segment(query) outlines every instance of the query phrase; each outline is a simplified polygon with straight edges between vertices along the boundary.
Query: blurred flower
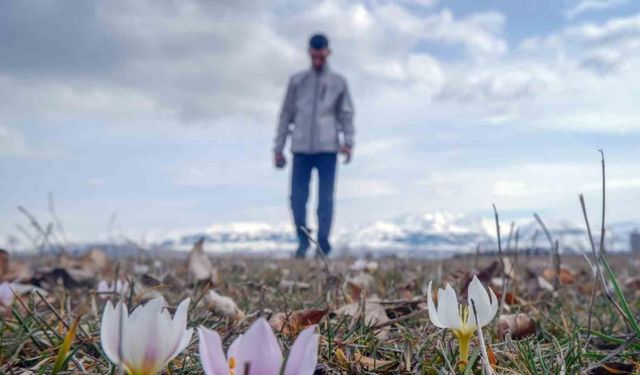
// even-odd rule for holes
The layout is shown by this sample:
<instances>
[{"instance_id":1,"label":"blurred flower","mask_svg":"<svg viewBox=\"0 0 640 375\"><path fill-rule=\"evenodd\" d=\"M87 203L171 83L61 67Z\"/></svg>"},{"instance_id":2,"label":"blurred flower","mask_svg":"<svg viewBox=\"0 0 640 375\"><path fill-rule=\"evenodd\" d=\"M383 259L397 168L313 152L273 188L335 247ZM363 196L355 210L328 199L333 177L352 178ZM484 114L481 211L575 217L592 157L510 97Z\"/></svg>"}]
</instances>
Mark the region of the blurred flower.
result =
<instances>
[{"instance_id":1,"label":"blurred flower","mask_svg":"<svg viewBox=\"0 0 640 375\"><path fill-rule=\"evenodd\" d=\"M474 276L468 287L468 305L459 305L455 290L448 283L444 289L438 289L437 299L438 305L436 309L432 296L431 282L429 283L428 292L428 307L429 317L432 323L437 327L451 329L458 340L460 351L460 360L461 366L466 366L468 361L470 340L476 329L476 318L473 314L472 301L474 302L477 315L477 321L480 328L488 324L495 316L498 306L497 299L493 291L489 288L489 295L485 288L475 275Z\"/></svg>"},{"instance_id":2,"label":"blurred flower","mask_svg":"<svg viewBox=\"0 0 640 375\"><path fill-rule=\"evenodd\" d=\"M107 298L112 295L115 289L116 294L121 295L126 294L129 289L129 283L125 281L116 280L114 283L110 283L102 279L97 286L97 293L100 298Z\"/></svg>"},{"instance_id":3,"label":"blurred flower","mask_svg":"<svg viewBox=\"0 0 640 375\"><path fill-rule=\"evenodd\" d=\"M130 375L147 375L156 374L164 368L168 362L186 348L192 336L193 329L186 329L187 317L187 312L190 300L186 299L179 304L172 320L169 313L164 307L165 303L163 299L158 298L150 301L143 306L139 306L129 316L126 306L121 302L114 308L110 301L107 302L102 318L101 331L101 341L103 350L109 359L116 365L122 365Z\"/></svg>"},{"instance_id":4,"label":"blurred flower","mask_svg":"<svg viewBox=\"0 0 640 375\"><path fill-rule=\"evenodd\" d=\"M202 327L198 327L200 356L205 375L280 375L283 362L283 356L277 339L266 319L260 318L252 324L245 334L240 336L230 345L225 359L221 338L217 332ZM302 331L296 339L290 350L282 375L312 375L315 371L319 341L319 335L314 333L315 325Z\"/></svg>"},{"instance_id":5,"label":"blurred flower","mask_svg":"<svg viewBox=\"0 0 640 375\"><path fill-rule=\"evenodd\" d=\"M4 282L0 284L0 305L7 307L11 306L13 304L14 298L14 294L10 285L8 282Z\"/></svg>"}]
</instances>

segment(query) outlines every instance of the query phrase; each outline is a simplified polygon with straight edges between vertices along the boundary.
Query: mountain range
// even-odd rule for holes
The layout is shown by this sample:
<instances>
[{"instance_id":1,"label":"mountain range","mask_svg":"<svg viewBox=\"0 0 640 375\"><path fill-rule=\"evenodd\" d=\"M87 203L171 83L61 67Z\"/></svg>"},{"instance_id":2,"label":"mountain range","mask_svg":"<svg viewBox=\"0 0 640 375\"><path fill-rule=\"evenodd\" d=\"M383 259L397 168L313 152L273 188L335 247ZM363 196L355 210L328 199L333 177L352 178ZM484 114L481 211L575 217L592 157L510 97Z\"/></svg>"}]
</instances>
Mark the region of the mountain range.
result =
<instances>
[{"instance_id":1,"label":"mountain range","mask_svg":"<svg viewBox=\"0 0 640 375\"><path fill-rule=\"evenodd\" d=\"M375 221L351 230L337 230L333 240L335 253L359 255L369 253L376 255L385 255L389 254L419 256L434 256L473 252L479 245L481 251L490 252L497 250L495 219L456 214L438 212L434 213L403 215L393 219ZM256 222L237 222L225 224L217 224L201 230L188 230L176 231L157 241L159 248L178 250L188 250L199 239L204 238L206 250L215 253L239 252L250 253L292 251L296 245L296 239L290 224L272 224ZM501 237L503 250L514 249L517 241L519 250L546 251L550 248L550 242L538 222L533 217L516 221L517 236L509 223L501 223ZM585 225L564 220L546 220L545 224L553 241L557 240L562 253L578 253L591 250ZM621 222L607 225L605 243L608 251L627 251L630 247L630 236L640 224L632 222ZM596 247L599 240L599 229L592 228Z\"/></svg>"}]
</instances>

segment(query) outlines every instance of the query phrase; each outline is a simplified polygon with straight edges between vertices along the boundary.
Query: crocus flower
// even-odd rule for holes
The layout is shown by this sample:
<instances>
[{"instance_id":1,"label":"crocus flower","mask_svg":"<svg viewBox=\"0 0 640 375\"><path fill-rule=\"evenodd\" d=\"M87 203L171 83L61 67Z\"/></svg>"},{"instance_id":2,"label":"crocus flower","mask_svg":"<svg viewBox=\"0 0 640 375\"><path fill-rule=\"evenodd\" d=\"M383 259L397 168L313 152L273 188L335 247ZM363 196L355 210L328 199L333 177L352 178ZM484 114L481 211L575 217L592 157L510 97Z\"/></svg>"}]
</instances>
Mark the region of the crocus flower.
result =
<instances>
[{"instance_id":1,"label":"crocus flower","mask_svg":"<svg viewBox=\"0 0 640 375\"><path fill-rule=\"evenodd\" d=\"M428 290L428 307L429 317L431 321L435 326L452 330L459 342L460 358L461 367L465 367L468 361L470 341L477 328L476 323L476 316L473 315L472 299L477 313L477 321L480 328L488 324L494 317L497 311L498 306L497 299L493 291L489 287L489 295L485 288L475 275L474 276L468 287L468 305L459 305L455 290L448 283L444 289L438 289L437 299L438 303L437 310L433 301L431 293L431 281Z\"/></svg>"},{"instance_id":2,"label":"crocus flower","mask_svg":"<svg viewBox=\"0 0 640 375\"><path fill-rule=\"evenodd\" d=\"M98 285L96 290L100 298L108 298L115 290L116 294L122 295L126 294L129 288L128 282L124 281L117 280L113 283L110 283L104 280L101 280Z\"/></svg>"},{"instance_id":3,"label":"crocus flower","mask_svg":"<svg viewBox=\"0 0 640 375\"><path fill-rule=\"evenodd\" d=\"M107 302L102 318L101 331L101 341L103 350L109 359L116 365L122 365L130 375L149 375L156 374L161 370L188 345L194 329L186 329L187 317L187 312L190 300L186 299L180 303L172 319L169 313L164 307L165 301L158 297L137 308L129 316L126 306L121 302L114 308L110 301Z\"/></svg>"},{"instance_id":4,"label":"crocus flower","mask_svg":"<svg viewBox=\"0 0 640 375\"><path fill-rule=\"evenodd\" d=\"M0 305L6 307L7 307L11 306L14 300L14 294L10 285L8 282L4 282L0 284Z\"/></svg>"},{"instance_id":5,"label":"crocus flower","mask_svg":"<svg viewBox=\"0 0 640 375\"><path fill-rule=\"evenodd\" d=\"M270 326L264 318L260 318L253 323L244 335L240 335L230 346L225 359L221 338L217 332L202 327L198 327L199 341L199 351L202 365L206 375L280 375L283 364L283 356L277 339ZM282 375L312 375L315 371L319 341L319 335L314 333L315 326L305 329L299 334L291 348Z\"/></svg>"}]
</instances>

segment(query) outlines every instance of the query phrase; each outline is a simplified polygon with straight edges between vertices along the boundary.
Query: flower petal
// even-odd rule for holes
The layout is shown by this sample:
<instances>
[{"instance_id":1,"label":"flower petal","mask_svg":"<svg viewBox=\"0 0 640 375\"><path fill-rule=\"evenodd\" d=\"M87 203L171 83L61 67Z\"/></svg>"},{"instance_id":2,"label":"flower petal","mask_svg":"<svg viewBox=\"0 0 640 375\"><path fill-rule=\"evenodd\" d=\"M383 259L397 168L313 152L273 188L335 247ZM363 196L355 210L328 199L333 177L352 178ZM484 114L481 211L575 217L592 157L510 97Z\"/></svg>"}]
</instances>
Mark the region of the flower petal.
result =
<instances>
[{"instance_id":1,"label":"flower petal","mask_svg":"<svg viewBox=\"0 0 640 375\"><path fill-rule=\"evenodd\" d=\"M201 364L206 375L229 375L229 369L227 361L224 355L222 342L218 333L212 330L207 329L203 327L198 327L199 345L199 351Z\"/></svg>"},{"instance_id":2,"label":"flower petal","mask_svg":"<svg viewBox=\"0 0 640 375\"><path fill-rule=\"evenodd\" d=\"M475 275L474 276L468 287L468 302L471 310L473 310L471 301L473 299L477 313L478 322L481 327L491 322L497 311L497 299L491 288L491 299L485 288ZM470 324L476 325L472 315L470 319Z\"/></svg>"},{"instance_id":3,"label":"flower petal","mask_svg":"<svg viewBox=\"0 0 640 375\"><path fill-rule=\"evenodd\" d=\"M427 295L428 309L429 317L432 323L436 326L440 328L446 328L440 321L438 315L432 296L432 283L430 280L428 287Z\"/></svg>"},{"instance_id":4,"label":"flower petal","mask_svg":"<svg viewBox=\"0 0 640 375\"><path fill-rule=\"evenodd\" d=\"M461 324L460 319L459 305L455 290L448 284L447 284L444 291L438 294L438 308L437 312L439 321L447 328L460 328Z\"/></svg>"},{"instance_id":5,"label":"flower petal","mask_svg":"<svg viewBox=\"0 0 640 375\"><path fill-rule=\"evenodd\" d=\"M319 339L321 337L313 332L315 332L315 326L311 326L301 332L296 339L290 350L287 360L284 375L310 375L314 374L317 363Z\"/></svg>"},{"instance_id":6,"label":"flower petal","mask_svg":"<svg viewBox=\"0 0 640 375\"><path fill-rule=\"evenodd\" d=\"M121 332L124 331L121 326L127 318L127 314L126 307L121 302L117 304L115 309L110 301L108 301L104 309L101 324L101 345L105 354L116 365L121 363L120 352L121 352L120 347L122 343Z\"/></svg>"},{"instance_id":7,"label":"flower petal","mask_svg":"<svg viewBox=\"0 0 640 375\"><path fill-rule=\"evenodd\" d=\"M175 357L187 347L192 337L193 329L186 330L188 309L190 302L190 298L187 298L180 303L177 308L172 322L174 338L176 346L171 354L169 359Z\"/></svg>"},{"instance_id":8,"label":"flower petal","mask_svg":"<svg viewBox=\"0 0 640 375\"><path fill-rule=\"evenodd\" d=\"M250 375L270 375L279 374L282 363L282 353L277 339L267 321L263 318L259 318L250 327L241 339L240 344L237 350L236 361L236 375L245 375L245 369L248 363L250 367Z\"/></svg>"},{"instance_id":9,"label":"flower petal","mask_svg":"<svg viewBox=\"0 0 640 375\"><path fill-rule=\"evenodd\" d=\"M229 347L227 351L227 359L236 358L238 353L238 349L240 346L241 340L243 336L241 333L232 343Z\"/></svg>"}]
</instances>

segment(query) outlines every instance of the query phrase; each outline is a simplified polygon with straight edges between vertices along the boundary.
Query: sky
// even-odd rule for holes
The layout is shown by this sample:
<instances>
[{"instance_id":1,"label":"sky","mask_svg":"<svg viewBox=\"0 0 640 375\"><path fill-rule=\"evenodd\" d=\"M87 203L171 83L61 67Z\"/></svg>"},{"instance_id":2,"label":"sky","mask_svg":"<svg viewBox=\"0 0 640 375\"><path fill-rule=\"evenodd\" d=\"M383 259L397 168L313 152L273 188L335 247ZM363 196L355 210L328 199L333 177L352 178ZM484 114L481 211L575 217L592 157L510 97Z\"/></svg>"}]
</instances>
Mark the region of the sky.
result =
<instances>
[{"instance_id":1,"label":"sky","mask_svg":"<svg viewBox=\"0 0 640 375\"><path fill-rule=\"evenodd\" d=\"M489 216L494 202L504 217L530 217L534 211L548 217L580 221L579 193L584 193L595 221L600 211L600 148L607 160L608 218L612 221L640 220L640 2L629 0L436 0L213 1L54 1L6 0L0 7L0 235L18 234L17 225L30 225L16 207L23 206L44 222L50 221L48 194L69 236L81 240L102 239L113 225L130 238L144 238L152 233L235 221L288 222L288 172L273 169L271 152L276 120L289 76L308 67L306 41L313 32L326 32L332 43L331 67L348 79L355 106L356 145L353 163L339 166L335 227L352 228L374 220L392 218L401 214L439 211Z\"/></svg>"}]
</instances>

